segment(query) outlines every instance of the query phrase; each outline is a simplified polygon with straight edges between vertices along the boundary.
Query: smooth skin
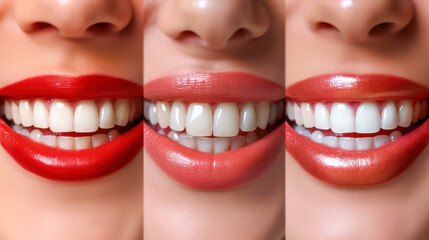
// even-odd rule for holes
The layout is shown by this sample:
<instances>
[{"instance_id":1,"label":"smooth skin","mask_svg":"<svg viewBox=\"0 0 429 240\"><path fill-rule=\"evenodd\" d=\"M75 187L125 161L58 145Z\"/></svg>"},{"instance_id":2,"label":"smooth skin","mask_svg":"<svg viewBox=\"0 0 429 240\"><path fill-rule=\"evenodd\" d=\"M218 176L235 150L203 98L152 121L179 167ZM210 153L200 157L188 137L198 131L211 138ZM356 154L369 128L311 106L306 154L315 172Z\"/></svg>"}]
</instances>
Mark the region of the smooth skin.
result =
<instances>
[{"instance_id":1,"label":"smooth skin","mask_svg":"<svg viewBox=\"0 0 429 240\"><path fill-rule=\"evenodd\" d=\"M196 71L209 72L244 72L258 75L284 86L284 4L283 0L163 0L145 0L145 15L144 56L145 60L144 84L159 78L181 72L192 72ZM243 186L225 190L211 190L193 189L180 184L169 177L155 164L153 159L145 152L144 159L144 239L240 239L259 240L268 239L279 240L284 234L284 154L279 154L268 171L255 180ZM240 29L244 29L245 34L234 34ZM250 8L255 11L243 11Z\"/></svg>"},{"instance_id":2,"label":"smooth skin","mask_svg":"<svg viewBox=\"0 0 429 240\"><path fill-rule=\"evenodd\" d=\"M74 0L70 1L58 0L0 0L0 88L29 77L50 74L78 75L101 74L122 78L141 84L143 75L142 32L143 5L141 0ZM58 239L73 240L121 240L142 239L143 229L142 203L143 173L142 150L132 162L119 171L104 177L92 180L71 182L63 182L48 180L35 175L23 169L0 146L0 239L20 240L35 239L54 240ZM111 27L103 30L96 27L96 23L103 23ZM45 23L46 28L40 28L39 22Z\"/></svg>"},{"instance_id":3,"label":"smooth skin","mask_svg":"<svg viewBox=\"0 0 429 240\"><path fill-rule=\"evenodd\" d=\"M356 74L375 73L390 74L407 78L429 88L427 61L429 57L429 7L424 0L326 0L322 1L300 0L286 0L286 87L310 77L328 73L349 73ZM401 175L387 183L371 187L352 188L329 185L316 179L303 170L293 157L286 153L286 239L318 240L365 239L372 240L385 239L400 240L405 239L424 240L429 238L429 192L426 187L429 180L429 145L410 167ZM384 23L391 26L383 29L379 24Z\"/></svg>"}]
</instances>

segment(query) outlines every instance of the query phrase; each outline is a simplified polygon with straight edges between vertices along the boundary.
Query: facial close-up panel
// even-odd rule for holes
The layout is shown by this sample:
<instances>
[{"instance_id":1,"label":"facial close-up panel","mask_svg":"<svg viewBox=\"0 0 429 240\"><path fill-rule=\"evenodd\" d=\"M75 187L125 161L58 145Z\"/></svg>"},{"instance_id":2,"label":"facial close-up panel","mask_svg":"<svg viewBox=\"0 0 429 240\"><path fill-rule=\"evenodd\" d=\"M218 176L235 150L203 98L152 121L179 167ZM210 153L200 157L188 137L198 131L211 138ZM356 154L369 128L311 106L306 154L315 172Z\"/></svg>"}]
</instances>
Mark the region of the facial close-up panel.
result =
<instances>
[{"instance_id":1,"label":"facial close-up panel","mask_svg":"<svg viewBox=\"0 0 429 240\"><path fill-rule=\"evenodd\" d=\"M422 240L429 239L429 192L426 187L429 182L429 135L428 106L429 86L427 60L429 56L429 8L426 1L418 0L324 0L320 1L304 0L286 0L286 210L286 239L296 240L327 239L361 239Z\"/></svg>"},{"instance_id":2,"label":"facial close-up panel","mask_svg":"<svg viewBox=\"0 0 429 240\"><path fill-rule=\"evenodd\" d=\"M58 239L78 240L137 240L143 237L143 80L143 2L139 0L75 0L71 1L57 0L0 0L0 189L0 240Z\"/></svg>"},{"instance_id":3,"label":"facial close-up panel","mask_svg":"<svg viewBox=\"0 0 429 240\"><path fill-rule=\"evenodd\" d=\"M144 239L233 239L278 240L284 238L284 205L285 201L284 156L284 114L285 108L284 65L284 0L146 0L144 4L144 222Z\"/></svg>"}]
</instances>

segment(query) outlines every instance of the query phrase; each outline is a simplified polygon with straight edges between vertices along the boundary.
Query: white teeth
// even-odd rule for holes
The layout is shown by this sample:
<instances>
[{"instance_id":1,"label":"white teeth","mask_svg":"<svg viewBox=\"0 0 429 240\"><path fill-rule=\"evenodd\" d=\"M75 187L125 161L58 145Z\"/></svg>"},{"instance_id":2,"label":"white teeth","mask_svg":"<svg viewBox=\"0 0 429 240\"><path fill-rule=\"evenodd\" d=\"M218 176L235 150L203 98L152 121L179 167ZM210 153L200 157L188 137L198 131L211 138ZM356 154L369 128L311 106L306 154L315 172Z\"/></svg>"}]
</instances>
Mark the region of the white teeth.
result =
<instances>
[{"instance_id":1,"label":"white teeth","mask_svg":"<svg viewBox=\"0 0 429 240\"><path fill-rule=\"evenodd\" d=\"M197 144L197 150L203 152L209 153L213 153L213 149L214 147L213 142L213 138L197 138L196 142Z\"/></svg>"},{"instance_id":2,"label":"white teeth","mask_svg":"<svg viewBox=\"0 0 429 240\"><path fill-rule=\"evenodd\" d=\"M18 105L13 101L12 100L11 106L13 122L17 125L21 124L21 120L20 118Z\"/></svg>"},{"instance_id":3,"label":"white teeth","mask_svg":"<svg viewBox=\"0 0 429 240\"><path fill-rule=\"evenodd\" d=\"M347 133L354 132L355 130L355 114L353 110L348 104L339 102L335 102L332 107L331 113L330 116L330 122L331 130L335 133Z\"/></svg>"},{"instance_id":4,"label":"white teeth","mask_svg":"<svg viewBox=\"0 0 429 240\"><path fill-rule=\"evenodd\" d=\"M314 119L314 114L313 110L311 106L311 104L307 103L301 103L301 111L304 127L309 128L311 128L315 126Z\"/></svg>"},{"instance_id":5,"label":"white teeth","mask_svg":"<svg viewBox=\"0 0 429 240\"><path fill-rule=\"evenodd\" d=\"M316 142L321 143L323 143L323 140L324 134L320 131L317 130L315 131L311 134L311 139Z\"/></svg>"},{"instance_id":6,"label":"white teeth","mask_svg":"<svg viewBox=\"0 0 429 240\"><path fill-rule=\"evenodd\" d=\"M174 101L172 105L170 115L170 120L169 124L171 129L177 131L182 131L185 129L186 119L186 108L184 103L180 101Z\"/></svg>"},{"instance_id":7,"label":"white teeth","mask_svg":"<svg viewBox=\"0 0 429 240\"><path fill-rule=\"evenodd\" d=\"M420 102L418 101L416 101L413 105L412 123L414 123L418 122L420 114Z\"/></svg>"},{"instance_id":8,"label":"white teeth","mask_svg":"<svg viewBox=\"0 0 429 240\"><path fill-rule=\"evenodd\" d=\"M152 125L155 126L158 122L156 110L156 105L154 103L150 103L148 113L149 116L148 117L149 120Z\"/></svg>"},{"instance_id":9,"label":"white teeth","mask_svg":"<svg viewBox=\"0 0 429 240\"><path fill-rule=\"evenodd\" d=\"M326 107L321 103L316 103L314 113L314 124L316 128L325 130L330 129L330 113Z\"/></svg>"},{"instance_id":10,"label":"white teeth","mask_svg":"<svg viewBox=\"0 0 429 240\"><path fill-rule=\"evenodd\" d=\"M398 122L398 116L395 103L394 101L389 101L387 102L386 102L381 113L381 128L387 130L389 130L397 128Z\"/></svg>"},{"instance_id":11,"label":"white teeth","mask_svg":"<svg viewBox=\"0 0 429 240\"><path fill-rule=\"evenodd\" d=\"M102 145L103 144L107 143L109 140L107 135L105 134L97 134L93 136L92 137L92 147L94 148Z\"/></svg>"},{"instance_id":12,"label":"white teeth","mask_svg":"<svg viewBox=\"0 0 429 240\"><path fill-rule=\"evenodd\" d=\"M43 135L41 131L36 129L32 131L30 135L30 138L34 141L38 142L42 142L42 137Z\"/></svg>"},{"instance_id":13,"label":"white teeth","mask_svg":"<svg viewBox=\"0 0 429 240\"><path fill-rule=\"evenodd\" d=\"M261 129L266 129L268 123L270 110L270 103L267 101L263 101L265 102L259 102L256 109L258 127Z\"/></svg>"},{"instance_id":14,"label":"white teeth","mask_svg":"<svg viewBox=\"0 0 429 240\"><path fill-rule=\"evenodd\" d=\"M143 114L144 118L149 120L150 119L149 115L150 107L151 103L148 101L144 100L144 109Z\"/></svg>"},{"instance_id":15,"label":"white teeth","mask_svg":"<svg viewBox=\"0 0 429 240\"><path fill-rule=\"evenodd\" d=\"M136 117L137 110L136 107L136 103L131 103L130 101L129 109L130 107L129 111L129 115L128 122L130 123L134 121Z\"/></svg>"},{"instance_id":16,"label":"white teeth","mask_svg":"<svg viewBox=\"0 0 429 240\"><path fill-rule=\"evenodd\" d=\"M116 102L115 106L116 120L116 125L121 126L126 126L128 123L130 109L129 104L129 100L127 99L118 99Z\"/></svg>"},{"instance_id":17,"label":"white teeth","mask_svg":"<svg viewBox=\"0 0 429 240\"><path fill-rule=\"evenodd\" d=\"M92 147L92 138L88 136L86 137L76 137L74 138L75 142L75 150L79 150L88 149Z\"/></svg>"},{"instance_id":18,"label":"white teeth","mask_svg":"<svg viewBox=\"0 0 429 240\"><path fill-rule=\"evenodd\" d=\"M399 107L398 112L399 118L398 125L402 127L409 127L412 121L412 109L413 111L412 105L412 101L410 100L400 100L399 103Z\"/></svg>"},{"instance_id":19,"label":"white teeth","mask_svg":"<svg viewBox=\"0 0 429 240\"><path fill-rule=\"evenodd\" d=\"M99 113L99 127L102 129L109 129L114 127L116 123L115 118L115 111L112 102L109 100L105 100L107 101L104 101L100 108Z\"/></svg>"},{"instance_id":20,"label":"white teeth","mask_svg":"<svg viewBox=\"0 0 429 240\"><path fill-rule=\"evenodd\" d=\"M245 132L251 132L256 130L257 126L257 117L255 108L253 103L251 102L247 102L243 107L240 113L240 129Z\"/></svg>"},{"instance_id":21,"label":"white teeth","mask_svg":"<svg viewBox=\"0 0 429 240\"><path fill-rule=\"evenodd\" d=\"M356 150L355 142L355 138L344 137L340 137L339 140L339 148L346 150Z\"/></svg>"},{"instance_id":22,"label":"white teeth","mask_svg":"<svg viewBox=\"0 0 429 240\"><path fill-rule=\"evenodd\" d=\"M186 130L187 134L194 136L211 136L213 131L213 119L211 107L208 103L191 103L189 106L186 119Z\"/></svg>"},{"instance_id":23,"label":"white teeth","mask_svg":"<svg viewBox=\"0 0 429 240\"><path fill-rule=\"evenodd\" d=\"M373 138L371 137L366 137L364 138L356 138L356 150L365 150L372 149L374 147L373 144Z\"/></svg>"},{"instance_id":24,"label":"white teeth","mask_svg":"<svg viewBox=\"0 0 429 240\"><path fill-rule=\"evenodd\" d=\"M302 117L301 110L297 103L293 103L294 115L296 124L300 126L303 125L303 121Z\"/></svg>"},{"instance_id":25,"label":"white teeth","mask_svg":"<svg viewBox=\"0 0 429 240\"><path fill-rule=\"evenodd\" d=\"M109 141L111 141L118 137L120 135L119 131L112 129L114 130L112 130L107 134L108 136Z\"/></svg>"},{"instance_id":26,"label":"white teeth","mask_svg":"<svg viewBox=\"0 0 429 240\"><path fill-rule=\"evenodd\" d=\"M338 137L332 136L325 136L327 137L323 137L323 144L324 144L331 147L336 148L340 147L339 146L339 141Z\"/></svg>"},{"instance_id":27,"label":"white teeth","mask_svg":"<svg viewBox=\"0 0 429 240\"><path fill-rule=\"evenodd\" d=\"M12 120L13 118L12 119L12 114L11 103L7 100L6 99L4 103L5 115L8 120Z\"/></svg>"},{"instance_id":28,"label":"white teeth","mask_svg":"<svg viewBox=\"0 0 429 240\"><path fill-rule=\"evenodd\" d=\"M392 142L396 140L400 137L403 136L401 135L403 134L398 131L394 131L394 132L390 134L390 139Z\"/></svg>"},{"instance_id":29,"label":"white teeth","mask_svg":"<svg viewBox=\"0 0 429 240\"><path fill-rule=\"evenodd\" d=\"M97 108L94 101L92 100L86 100L82 101L79 101L75 109L74 118L74 131L76 132L80 132L84 133L89 132L93 132L97 131L99 124L99 118Z\"/></svg>"},{"instance_id":30,"label":"white teeth","mask_svg":"<svg viewBox=\"0 0 429 240\"><path fill-rule=\"evenodd\" d=\"M310 131L305 128L302 126L295 126L294 129L296 132L300 134L310 138L311 136L311 135Z\"/></svg>"},{"instance_id":31,"label":"white teeth","mask_svg":"<svg viewBox=\"0 0 429 240\"><path fill-rule=\"evenodd\" d=\"M424 99L420 101L420 114L419 118L422 119L426 118L427 113L428 109L428 106L427 99Z\"/></svg>"},{"instance_id":32,"label":"white teeth","mask_svg":"<svg viewBox=\"0 0 429 240\"><path fill-rule=\"evenodd\" d=\"M229 151L230 147L230 138L215 138L214 141L214 153L217 153Z\"/></svg>"},{"instance_id":33,"label":"white teeth","mask_svg":"<svg viewBox=\"0 0 429 240\"><path fill-rule=\"evenodd\" d=\"M273 125L275 122L277 118L277 108L276 104L271 104L270 109L269 117L269 121L268 121L270 125Z\"/></svg>"},{"instance_id":34,"label":"white teeth","mask_svg":"<svg viewBox=\"0 0 429 240\"><path fill-rule=\"evenodd\" d=\"M157 115L159 126L163 129L169 127L170 117L171 107L170 109L170 104L167 102L158 101L157 103L156 101Z\"/></svg>"},{"instance_id":35,"label":"white teeth","mask_svg":"<svg viewBox=\"0 0 429 240\"><path fill-rule=\"evenodd\" d=\"M181 134L179 137L179 144L180 144L188 148L195 149L197 148L196 141L194 137L190 135L186 134Z\"/></svg>"},{"instance_id":36,"label":"white teeth","mask_svg":"<svg viewBox=\"0 0 429 240\"><path fill-rule=\"evenodd\" d=\"M49 126L52 132L72 132L73 130L73 111L71 107L65 102L60 100L54 100L52 103L50 110L49 117Z\"/></svg>"},{"instance_id":37,"label":"white teeth","mask_svg":"<svg viewBox=\"0 0 429 240\"><path fill-rule=\"evenodd\" d=\"M356 112L355 124L356 132L359 133L375 133L379 131L381 125L380 114L377 103L375 102L365 102L360 104Z\"/></svg>"},{"instance_id":38,"label":"white teeth","mask_svg":"<svg viewBox=\"0 0 429 240\"><path fill-rule=\"evenodd\" d=\"M390 142L390 136L384 135L378 135L380 136L375 136L374 139L374 148L377 148L382 146Z\"/></svg>"},{"instance_id":39,"label":"white teeth","mask_svg":"<svg viewBox=\"0 0 429 240\"><path fill-rule=\"evenodd\" d=\"M289 119L289 120L294 121L295 119L294 115L294 111L293 104L289 101L287 101L286 106L286 112Z\"/></svg>"},{"instance_id":40,"label":"white teeth","mask_svg":"<svg viewBox=\"0 0 429 240\"><path fill-rule=\"evenodd\" d=\"M33 114L32 109L28 100L20 100L19 103L19 113L22 125L22 126L27 127L29 127L33 125Z\"/></svg>"},{"instance_id":41,"label":"white teeth","mask_svg":"<svg viewBox=\"0 0 429 240\"><path fill-rule=\"evenodd\" d=\"M49 126L49 112L43 101L39 100L35 100L33 108L33 122L34 126L38 128L47 129Z\"/></svg>"},{"instance_id":42,"label":"white teeth","mask_svg":"<svg viewBox=\"0 0 429 240\"><path fill-rule=\"evenodd\" d=\"M243 147L246 145L246 137L239 135L240 136L235 136L231 138L230 143L230 149L233 150Z\"/></svg>"},{"instance_id":43,"label":"white teeth","mask_svg":"<svg viewBox=\"0 0 429 240\"><path fill-rule=\"evenodd\" d=\"M167 136L171 139L175 141L179 141L179 134L175 131L170 131Z\"/></svg>"},{"instance_id":44,"label":"white teeth","mask_svg":"<svg viewBox=\"0 0 429 240\"><path fill-rule=\"evenodd\" d=\"M58 148L64 149L67 150L74 150L74 139L73 137L69 137L59 136L57 140L58 142Z\"/></svg>"},{"instance_id":45,"label":"white teeth","mask_svg":"<svg viewBox=\"0 0 429 240\"><path fill-rule=\"evenodd\" d=\"M238 108L236 103L222 103L217 106L214 114L213 131L213 136L224 137L229 137L236 136L239 132L239 124L240 126L239 113Z\"/></svg>"},{"instance_id":46,"label":"white teeth","mask_svg":"<svg viewBox=\"0 0 429 240\"><path fill-rule=\"evenodd\" d=\"M45 135L40 138L42 138L42 142L46 145L50 146L51 147L57 147L57 137L53 135Z\"/></svg>"}]
</instances>

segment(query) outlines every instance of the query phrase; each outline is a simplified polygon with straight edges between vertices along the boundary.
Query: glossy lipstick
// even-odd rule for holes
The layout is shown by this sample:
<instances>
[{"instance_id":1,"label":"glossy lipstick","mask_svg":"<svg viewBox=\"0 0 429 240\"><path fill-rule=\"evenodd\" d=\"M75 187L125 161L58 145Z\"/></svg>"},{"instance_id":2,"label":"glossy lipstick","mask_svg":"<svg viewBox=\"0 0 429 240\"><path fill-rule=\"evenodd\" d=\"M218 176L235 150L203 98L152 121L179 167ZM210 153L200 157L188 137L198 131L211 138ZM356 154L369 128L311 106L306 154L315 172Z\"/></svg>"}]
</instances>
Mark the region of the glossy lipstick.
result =
<instances>
[{"instance_id":1,"label":"glossy lipstick","mask_svg":"<svg viewBox=\"0 0 429 240\"><path fill-rule=\"evenodd\" d=\"M429 142L429 120L416 129L395 141L377 149L358 151L347 151L333 148L319 144L306 137L299 134L286 124L286 149L306 171L321 180L334 185L363 186L381 184L397 176L406 169L418 156ZM309 102L336 101L350 102L358 101L401 99L417 99L429 96L429 89L403 78L383 75L349 75L335 74L314 77L295 84L286 89L286 97L296 100Z\"/></svg>"},{"instance_id":2,"label":"glossy lipstick","mask_svg":"<svg viewBox=\"0 0 429 240\"><path fill-rule=\"evenodd\" d=\"M234 150L221 153L205 153L187 148L168 138L156 133L146 123L144 127L145 149L156 163L165 173L178 182L191 187L209 189L229 188L247 183L261 175L269 168L284 145L284 125L280 126L261 139L248 146ZM275 100L284 99L284 87L262 78L252 75L241 73L186 73L174 76L170 76L152 81L144 86L145 99L169 101L176 100L214 103L223 102L238 102Z\"/></svg>"},{"instance_id":3,"label":"glossy lipstick","mask_svg":"<svg viewBox=\"0 0 429 240\"><path fill-rule=\"evenodd\" d=\"M95 148L75 151L59 149L43 145L17 133L4 122L0 122L1 143L3 147L15 161L25 169L39 176L50 179L63 181L72 180L84 180L103 176L120 169L132 160L141 149L143 145L143 126L142 122L126 133L122 134L112 141ZM55 98L77 100L82 99L125 98L141 96L143 91L140 85L121 79L98 75L76 76L59 76L49 75L31 78L15 83L0 89L0 95L16 99L41 98Z\"/></svg>"}]
</instances>

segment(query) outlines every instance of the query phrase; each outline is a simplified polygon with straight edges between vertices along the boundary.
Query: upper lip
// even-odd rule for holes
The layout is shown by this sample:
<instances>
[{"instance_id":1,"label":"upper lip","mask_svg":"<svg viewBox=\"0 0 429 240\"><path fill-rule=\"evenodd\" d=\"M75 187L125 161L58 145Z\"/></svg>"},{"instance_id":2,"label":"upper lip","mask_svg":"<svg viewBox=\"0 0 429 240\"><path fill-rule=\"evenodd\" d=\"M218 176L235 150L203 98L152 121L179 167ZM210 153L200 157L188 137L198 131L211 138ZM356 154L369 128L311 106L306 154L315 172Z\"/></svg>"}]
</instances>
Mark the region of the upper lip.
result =
<instances>
[{"instance_id":1,"label":"upper lip","mask_svg":"<svg viewBox=\"0 0 429 240\"><path fill-rule=\"evenodd\" d=\"M1 136L0 142L4 148L21 166L29 171L46 178L57 180L83 180L102 176L113 172L121 168L131 161L143 146L143 138L142 133L143 123L139 124L131 130L114 140L96 148L76 151L71 151L53 148L35 142L15 132L1 120L0 125ZM46 75L31 78L3 87L0 91L0 95L18 99L39 98L58 98L72 100L110 98L128 98L142 96L143 90L141 85L122 79L101 75L67 76Z\"/></svg>"},{"instance_id":2,"label":"upper lip","mask_svg":"<svg viewBox=\"0 0 429 240\"><path fill-rule=\"evenodd\" d=\"M263 173L271 164L283 145L282 128L278 128L262 139L251 145L237 150L214 154L200 152L186 148L171 140L160 135L145 125L144 129L146 149L161 169L178 182L192 187L203 188L228 188L243 184L252 180ZM146 99L167 101L182 100L189 102L206 102L210 103L229 102L264 101L284 99L284 87L263 78L253 75L235 72L219 73L210 73L192 72L161 78L144 85L144 94Z\"/></svg>"},{"instance_id":3,"label":"upper lip","mask_svg":"<svg viewBox=\"0 0 429 240\"><path fill-rule=\"evenodd\" d=\"M413 162L429 142L429 136L427 132L429 128L429 123L427 120L422 126L392 143L377 149L356 152L331 148L317 143L296 133L290 126L286 126L286 149L310 174L328 183L340 185L353 185L358 186L379 184L399 175L403 171ZM315 77L305 80L286 88L286 97L294 100L314 102L333 101L363 101L397 99L417 99L427 97L429 93L428 89L410 80L393 76L378 74L357 75L347 74L329 74Z\"/></svg>"}]
</instances>

